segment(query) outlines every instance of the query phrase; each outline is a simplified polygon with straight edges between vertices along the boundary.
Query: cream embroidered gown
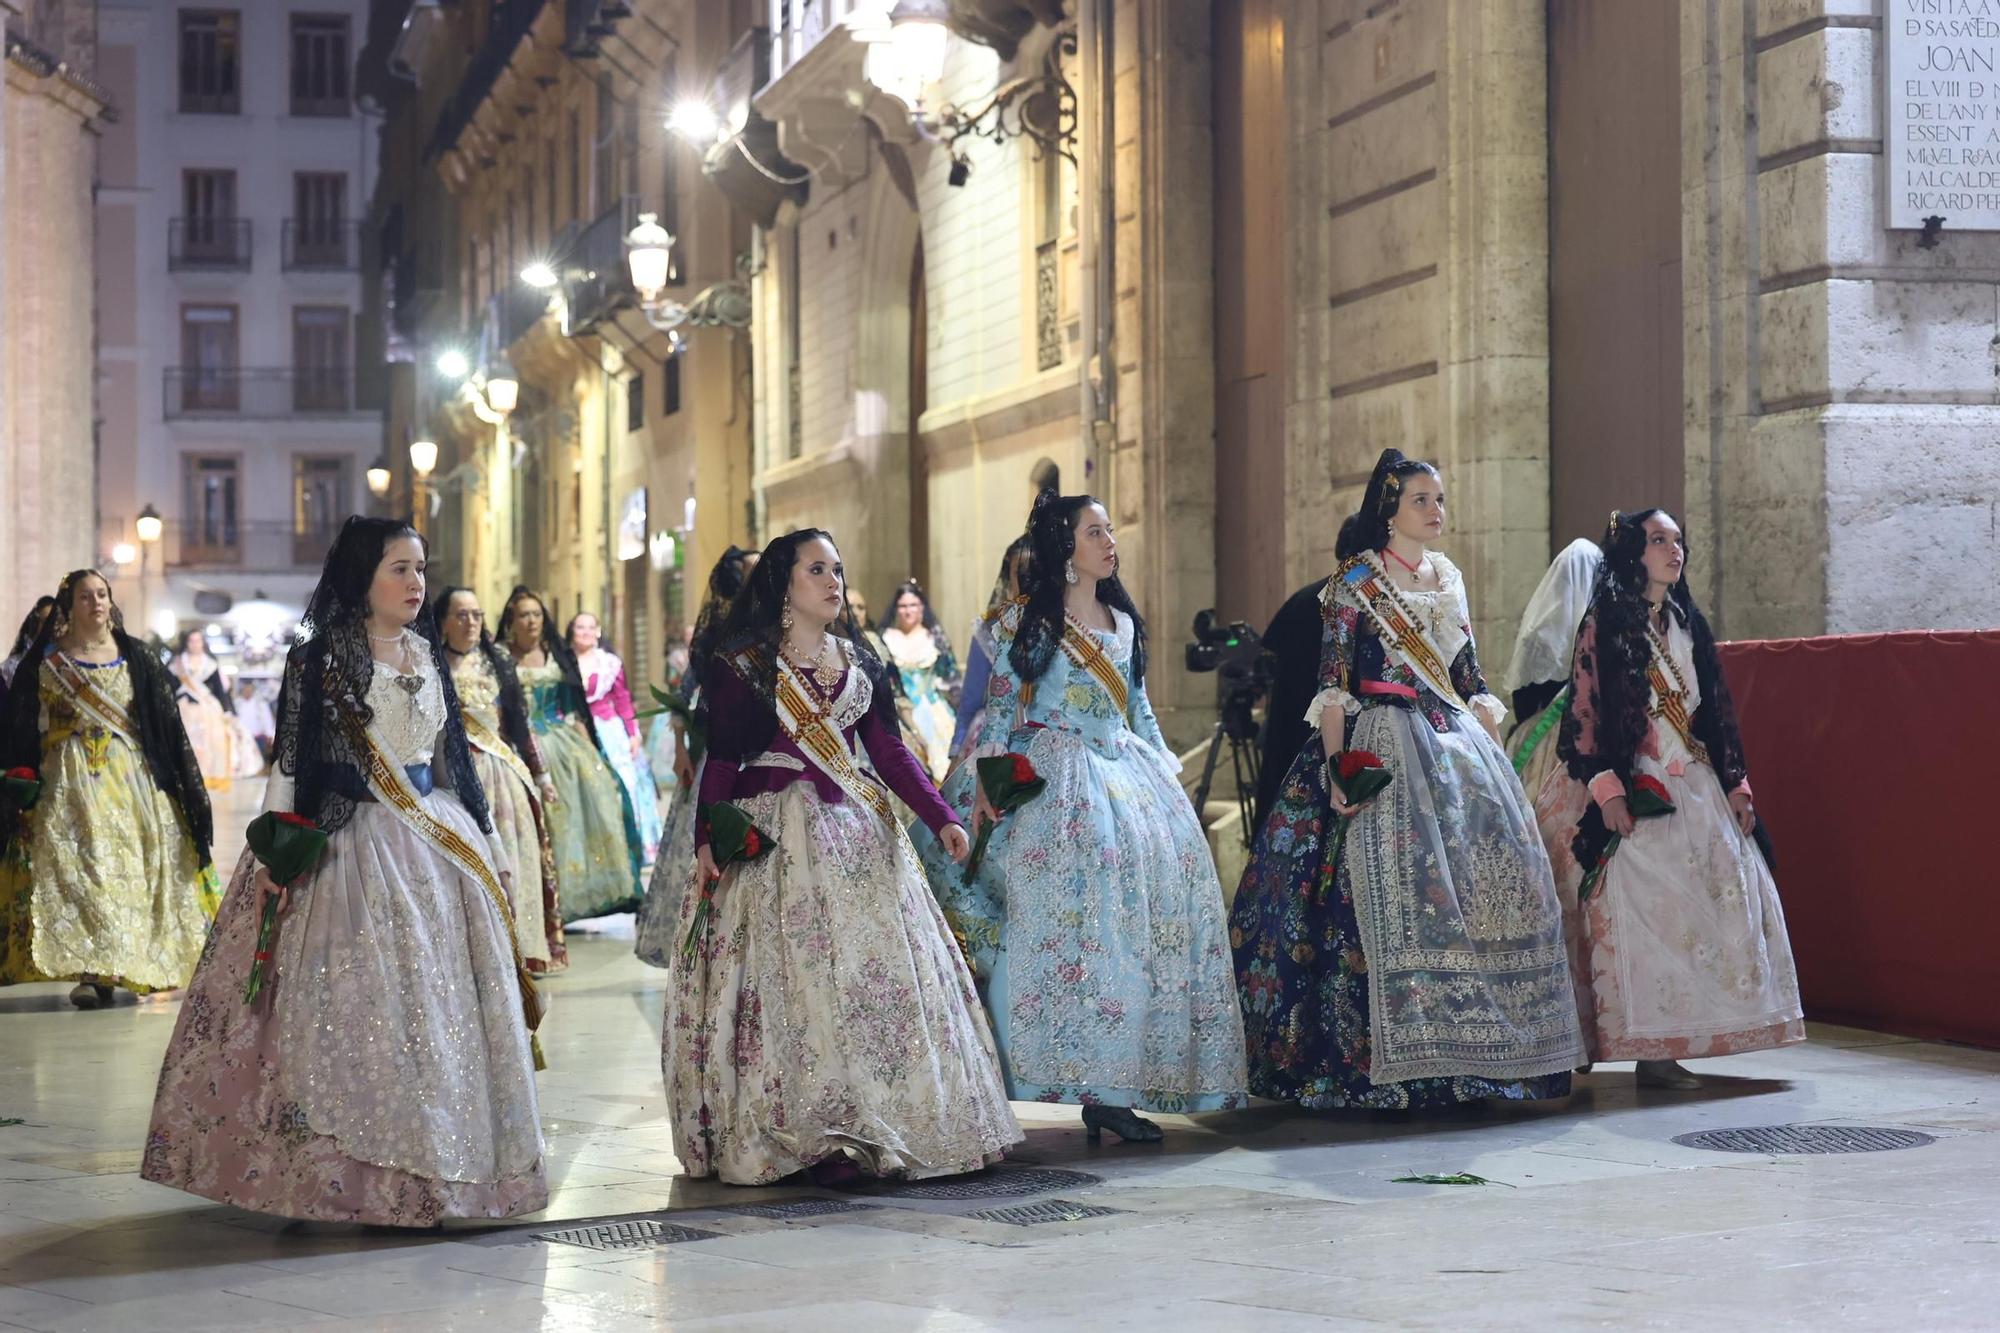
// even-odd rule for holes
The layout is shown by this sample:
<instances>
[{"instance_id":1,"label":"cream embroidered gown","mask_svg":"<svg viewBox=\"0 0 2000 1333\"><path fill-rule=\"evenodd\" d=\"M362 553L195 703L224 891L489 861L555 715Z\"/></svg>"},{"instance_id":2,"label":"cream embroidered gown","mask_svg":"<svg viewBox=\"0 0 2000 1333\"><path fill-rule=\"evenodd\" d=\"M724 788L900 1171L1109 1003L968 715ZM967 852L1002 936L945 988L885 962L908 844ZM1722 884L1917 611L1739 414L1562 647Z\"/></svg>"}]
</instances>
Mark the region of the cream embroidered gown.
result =
<instances>
[{"instance_id":1,"label":"cream embroidered gown","mask_svg":"<svg viewBox=\"0 0 2000 1333\"><path fill-rule=\"evenodd\" d=\"M1590 793L1561 766L1545 780L1536 813L1561 895L1579 1010L1590 1059L1608 1061L1718 1056L1792 1044L1805 1039L1796 969L1774 878L1754 842L1740 831L1716 771L1687 747L1678 730L1655 719L1634 771L1658 779L1670 793L1675 812L1644 819L1621 841L1588 901L1577 900L1584 873L1570 846ZM1690 717L1702 703L1691 634L1673 618L1665 644Z\"/></svg>"},{"instance_id":2,"label":"cream embroidered gown","mask_svg":"<svg viewBox=\"0 0 2000 1333\"><path fill-rule=\"evenodd\" d=\"M472 761L487 798L501 872L510 892L516 943L531 967L540 972L566 964L553 855L545 839L539 793L515 771L515 767L473 742ZM489 737L502 745L498 679L483 652L476 648L453 664L453 678L463 713Z\"/></svg>"},{"instance_id":3,"label":"cream embroidered gown","mask_svg":"<svg viewBox=\"0 0 2000 1333\"><path fill-rule=\"evenodd\" d=\"M507 921L484 887L383 804L364 800L331 839L321 863L292 887L290 905L279 921L269 982L254 1004L243 1001L261 912L254 856L245 851L167 1047L142 1164L142 1177L236 1206L288 1217L407 1226L430 1225L445 1217L503 1217L539 1210L548 1199L530 1041L524 1022ZM410 697L379 664L367 697L391 764L429 764L446 718L442 688L426 660L422 690ZM484 856L488 842L455 794L441 786L420 799L424 812ZM264 806L285 811L292 801L292 776L274 768Z\"/></svg>"},{"instance_id":4,"label":"cream embroidered gown","mask_svg":"<svg viewBox=\"0 0 2000 1333\"><path fill-rule=\"evenodd\" d=\"M42 745L42 795L26 818L26 834L0 865L0 985L91 976L140 992L181 987L194 970L218 896L215 870L204 863L175 804L154 782L141 752L83 710L52 669L39 672ZM74 663L114 706L130 710L133 684L123 660L107 664Z\"/></svg>"}]
</instances>

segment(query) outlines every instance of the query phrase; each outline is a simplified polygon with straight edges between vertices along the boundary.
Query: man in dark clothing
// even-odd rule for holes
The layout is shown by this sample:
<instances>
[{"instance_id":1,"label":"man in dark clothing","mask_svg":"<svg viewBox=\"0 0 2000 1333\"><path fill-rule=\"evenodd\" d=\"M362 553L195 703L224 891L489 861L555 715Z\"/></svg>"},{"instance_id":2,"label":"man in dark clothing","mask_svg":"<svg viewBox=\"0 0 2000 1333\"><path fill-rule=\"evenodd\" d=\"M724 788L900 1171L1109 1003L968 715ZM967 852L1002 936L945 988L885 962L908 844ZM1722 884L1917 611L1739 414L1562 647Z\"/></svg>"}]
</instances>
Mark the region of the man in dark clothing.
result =
<instances>
[{"instance_id":1,"label":"man in dark clothing","mask_svg":"<svg viewBox=\"0 0 2000 1333\"><path fill-rule=\"evenodd\" d=\"M1272 681L1263 733L1260 771L1254 814L1256 829L1260 831L1277 798L1294 760L1311 733L1303 718L1317 691L1323 632L1320 596L1329 579L1322 579L1291 594L1264 633L1264 647L1272 656Z\"/></svg>"}]
</instances>

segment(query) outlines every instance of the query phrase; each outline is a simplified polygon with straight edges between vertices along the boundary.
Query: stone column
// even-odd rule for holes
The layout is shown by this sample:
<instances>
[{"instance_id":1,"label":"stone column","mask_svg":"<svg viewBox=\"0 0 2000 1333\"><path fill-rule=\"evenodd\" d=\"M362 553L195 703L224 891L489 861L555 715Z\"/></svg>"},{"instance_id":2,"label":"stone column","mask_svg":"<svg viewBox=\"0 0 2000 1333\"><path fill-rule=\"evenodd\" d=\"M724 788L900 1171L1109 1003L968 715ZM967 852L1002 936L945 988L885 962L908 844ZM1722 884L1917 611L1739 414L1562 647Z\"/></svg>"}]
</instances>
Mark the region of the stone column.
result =
<instances>
[{"instance_id":1,"label":"stone column","mask_svg":"<svg viewBox=\"0 0 2000 1333\"><path fill-rule=\"evenodd\" d=\"M1120 0L1114 5L1116 81L1116 427L1108 480L1091 478L1091 489L1107 494L1120 535L1126 583L1150 625L1152 663L1148 690L1164 728L1178 748L1194 741L1213 721L1213 681L1184 672L1178 659L1195 612L1215 603L1214 529L1213 194L1209 4L1204 0Z\"/></svg>"},{"instance_id":2,"label":"stone column","mask_svg":"<svg viewBox=\"0 0 2000 1333\"><path fill-rule=\"evenodd\" d=\"M1538 0L1291 0L1287 11L1286 82L1293 123L1290 212L1296 297L1288 372L1288 493L1283 499L1290 581L1300 584L1331 570L1339 522L1357 504L1375 458L1386 445L1440 462L1452 513L1444 549L1463 569L1488 671L1501 671L1519 611L1546 565L1548 551L1547 180L1545 6Z\"/></svg>"},{"instance_id":3,"label":"stone column","mask_svg":"<svg viewBox=\"0 0 2000 1333\"><path fill-rule=\"evenodd\" d=\"M1983 626L2000 622L2000 506L2000 398L1995 391L1996 302L2000 302L2000 234L1945 232L1934 250L1916 246L1917 233L1887 231L1882 189L1881 20L1871 0L1682 0L1688 492L1700 592L1725 635L1744 637Z\"/></svg>"}]
</instances>

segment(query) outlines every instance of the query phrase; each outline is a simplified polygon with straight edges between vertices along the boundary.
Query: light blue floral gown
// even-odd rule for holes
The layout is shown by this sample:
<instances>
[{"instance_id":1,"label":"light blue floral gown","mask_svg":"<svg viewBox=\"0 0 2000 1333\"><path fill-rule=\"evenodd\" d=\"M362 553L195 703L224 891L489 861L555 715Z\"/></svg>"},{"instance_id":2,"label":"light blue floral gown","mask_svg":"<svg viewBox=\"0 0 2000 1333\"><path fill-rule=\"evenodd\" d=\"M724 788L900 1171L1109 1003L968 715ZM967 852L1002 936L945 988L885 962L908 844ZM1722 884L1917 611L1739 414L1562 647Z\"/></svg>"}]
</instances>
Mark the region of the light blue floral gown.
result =
<instances>
[{"instance_id":1,"label":"light blue floral gown","mask_svg":"<svg viewBox=\"0 0 2000 1333\"><path fill-rule=\"evenodd\" d=\"M1132 680L1133 624L1119 611L1115 633L1071 627L1093 639L1128 687L1129 706L1121 711L1108 687L1060 648L1044 676L1025 692L1007 657L1022 614L1017 605L999 618L984 726L973 754L1024 753L1049 785L1041 794L1001 821L973 885L928 834L917 838L933 887L983 987L1011 1098L1189 1113L1244 1105L1245 1053L1221 889L1208 845L1140 681ZM944 787L944 797L970 820L977 766L966 762Z\"/></svg>"}]
</instances>

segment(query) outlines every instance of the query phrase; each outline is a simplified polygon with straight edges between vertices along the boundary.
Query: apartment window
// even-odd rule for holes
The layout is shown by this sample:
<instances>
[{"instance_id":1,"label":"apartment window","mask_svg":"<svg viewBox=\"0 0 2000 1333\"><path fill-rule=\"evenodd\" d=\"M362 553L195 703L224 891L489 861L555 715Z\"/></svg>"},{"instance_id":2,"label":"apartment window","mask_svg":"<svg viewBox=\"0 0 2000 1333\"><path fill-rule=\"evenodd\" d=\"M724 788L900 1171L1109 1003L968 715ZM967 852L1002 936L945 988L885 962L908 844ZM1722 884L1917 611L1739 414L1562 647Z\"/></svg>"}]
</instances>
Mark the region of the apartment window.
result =
<instances>
[{"instance_id":1,"label":"apartment window","mask_svg":"<svg viewBox=\"0 0 2000 1333\"><path fill-rule=\"evenodd\" d=\"M643 430L645 422L644 396L645 392L645 377L643 372L634 372L627 381L626 408L627 432Z\"/></svg>"},{"instance_id":2,"label":"apartment window","mask_svg":"<svg viewBox=\"0 0 2000 1333\"><path fill-rule=\"evenodd\" d=\"M225 266L247 261L247 244L239 246L236 213L236 173L232 170L184 170L183 175L183 216L179 253L172 258L191 265Z\"/></svg>"},{"instance_id":3,"label":"apartment window","mask_svg":"<svg viewBox=\"0 0 2000 1333\"><path fill-rule=\"evenodd\" d=\"M191 412L238 410L238 311L234 305L185 305L181 311L181 410Z\"/></svg>"},{"instance_id":4,"label":"apartment window","mask_svg":"<svg viewBox=\"0 0 2000 1333\"><path fill-rule=\"evenodd\" d=\"M239 551L239 523L240 463L233 456L193 455L183 457L183 511L185 515L180 551L182 563L224 562L236 558Z\"/></svg>"},{"instance_id":5,"label":"apartment window","mask_svg":"<svg viewBox=\"0 0 2000 1333\"><path fill-rule=\"evenodd\" d=\"M349 254L346 197L346 173L295 172L290 264L303 268L350 268L358 257Z\"/></svg>"},{"instance_id":6,"label":"apartment window","mask_svg":"<svg viewBox=\"0 0 2000 1333\"><path fill-rule=\"evenodd\" d=\"M664 376L663 413L670 416L678 413L681 409L681 361L678 354L667 358L664 364Z\"/></svg>"},{"instance_id":7,"label":"apartment window","mask_svg":"<svg viewBox=\"0 0 2000 1333\"><path fill-rule=\"evenodd\" d=\"M294 460L294 514L293 518L294 564L311 566L322 562L348 512L348 460L340 457L296 456Z\"/></svg>"},{"instance_id":8,"label":"apartment window","mask_svg":"<svg viewBox=\"0 0 2000 1333\"><path fill-rule=\"evenodd\" d=\"M306 117L343 117L349 115L349 20L345 15L295 14L291 15L291 115Z\"/></svg>"},{"instance_id":9,"label":"apartment window","mask_svg":"<svg viewBox=\"0 0 2000 1333\"><path fill-rule=\"evenodd\" d=\"M348 344L351 315L345 306L300 306L293 309L294 408L299 411L346 411L349 405Z\"/></svg>"},{"instance_id":10,"label":"apartment window","mask_svg":"<svg viewBox=\"0 0 2000 1333\"><path fill-rule=\"evenodd\" d=\"M234 10L180 10L179 15L179 110L186 114L236 114L240 112L240 13Z\"/></svg>"}]
</instances>

